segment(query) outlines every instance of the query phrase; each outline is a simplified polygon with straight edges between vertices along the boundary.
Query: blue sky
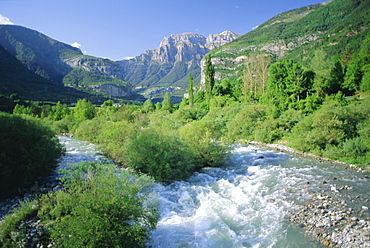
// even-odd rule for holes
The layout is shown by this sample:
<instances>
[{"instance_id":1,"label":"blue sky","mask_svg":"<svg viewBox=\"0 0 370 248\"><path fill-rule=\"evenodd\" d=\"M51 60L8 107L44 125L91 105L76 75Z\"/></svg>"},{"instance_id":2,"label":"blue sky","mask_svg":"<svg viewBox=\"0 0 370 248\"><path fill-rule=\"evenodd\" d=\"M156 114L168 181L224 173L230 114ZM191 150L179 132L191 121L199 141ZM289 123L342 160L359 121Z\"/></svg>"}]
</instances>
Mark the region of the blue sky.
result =
<instances>
[{"instance_id":1,"label":"blue sky","mask_svg":"<svg viewBox=\"0 0 370 248\"><path fill-rule=\"evenodd\" d=\"M244 34L276 15L282 12L305 6L325 2L321 0L191 0L61 0L0 0L0 23L9 22L36 30L52 38L65 43L79 45L82 51L89 55L108 58L114 60L118 60L128 57L138 56L145 51L158 47L164 36L186 32L191 32L207 36L212 33L220 33L226 30Z\"/></svg>"}]
</instances>

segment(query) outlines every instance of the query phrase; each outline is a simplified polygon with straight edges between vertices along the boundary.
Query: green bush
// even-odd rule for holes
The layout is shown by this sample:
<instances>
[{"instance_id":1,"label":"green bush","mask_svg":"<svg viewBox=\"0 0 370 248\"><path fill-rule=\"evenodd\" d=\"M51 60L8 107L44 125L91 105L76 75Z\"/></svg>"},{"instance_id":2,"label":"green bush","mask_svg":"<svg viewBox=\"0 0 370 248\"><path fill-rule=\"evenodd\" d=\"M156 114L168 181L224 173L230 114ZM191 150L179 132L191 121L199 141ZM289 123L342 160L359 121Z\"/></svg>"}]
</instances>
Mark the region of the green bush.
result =
<instances>
[{"instance_id":1,"label":"green bush","mask_svg":"<svg viewBox=\"0 0 370 248\"><path fill-rule=\"evenodd\" d=\"M106 125L106 122L98 119L93 118L95 119L90 120L86 120L80 123L74 132L75 137L79 138L79 139L91 141L91 142L96 143L98 142L98 137L100 133L102 128Z\"/></svg>"},{"instance_id":2,"label":"green bush","mask_svg":"<svg viewBox=\"0 0 370 248\"><path fill-rule=\"evenodd\" d=\"M183 127L179 130L181 136L187 144L192 154L195 166L199 169L204 167L209 166L215 167L223 164L228 156L229 149L226 145L222 144L216 140L221 132L220 131L220 127L216 128L216 122L208 121L194 121Z\"/></svg>"},{"instance_id":3,"label":"green bush","mask_svg":"<svg viewBox=\"0 0 370 248\"><path fill-rule=\"evenodd\" d=\"M233 139L248 139L253 140L254 136L253 134L256 126L262 124L267 114L266 106L262 105L247 105L242 109L240 110L232 120L227 123L228 132L229 136Z\"/></svg>"},{"instance_id":4,"label":"green bush","mask_svg":"<svg viewBox=\"0 0 370 248\"><path fill-rule=\"evenodd\" d=\"M133 125L125 121L117 122L106 123L102 128L98 137L98 144L102 146L102 150L108 154L114 161L121 163L124 161L124 152L123 148L126 141L135 131L135 129Z\"/></svg>"},{"instance_id":5,"label":"green bush","mask_svg":"<svg viewBox=\"0 0 370 248\"><path fill-rule=\"evenodd\" d=\"M48 217L45 222L51 224L50 233L51 239L59 247L144 247L149 238L150 231L154 229L159 218L158 203L151 194L145 193L145 189L151 185L152 181L148 178L143 176L139 177L127 170L118 168L113 164L88 163L74 164L70 169L64 170L62 180L67 190L54 193L53 197L42 197L43 205L40 209L39 216Z\"/></svg>"},{"instance_id":6,"label":"green bush","mask_svg":"<svg viewBox=\"0 0 370 248\"><path fill-rule=\"evenodd\" d=\"M50 129L33 119L24 119L18 116L0 113L0 121L1 125L0 136L0 198L4 198L13 196L19 188L28 186L37 180L39 180L53 172L57 165L58 160L64 152L64 148L60 145L58 140Z\"/></svg>"},{"instance_id":7,"label":"green bush","mask_svg":"<svg viewBox=\"0 0 370 248\"><path fill-rule=\"evenodd\" d=\"M130 137L126 142L124 146L126 164L131 168L141 173L147 174L160 182L169 183L173 181L185 179L190 176L194 169L192 162L192 157L188 147L174 134L167 134L151 129L143 129Z\"/></svg>"},{"instance_id":8,"label":"green bush","mask_svg":"<svg viewBox=\"0 0 370 248\"><path fill-rule=\"evenodd\" d=\"M22 221L38 223L37 227L43 229L41 244L45 246L51 243L56 247L144 247L149 238L150 232L154 229L159 218L158 202L156 197L147 191L154 181L145 176L139 176L126 169L119 168L113 164L91 163L81 163L72 165L67 169L60 171L64 174L61 180L66 189L42 195L34 200L22 203L20 208L14 210L12 214L6 216L0 224L0 246L9 247L24 247L25 237L25 230L19 227Z\"/></svg>"}]
</instances>

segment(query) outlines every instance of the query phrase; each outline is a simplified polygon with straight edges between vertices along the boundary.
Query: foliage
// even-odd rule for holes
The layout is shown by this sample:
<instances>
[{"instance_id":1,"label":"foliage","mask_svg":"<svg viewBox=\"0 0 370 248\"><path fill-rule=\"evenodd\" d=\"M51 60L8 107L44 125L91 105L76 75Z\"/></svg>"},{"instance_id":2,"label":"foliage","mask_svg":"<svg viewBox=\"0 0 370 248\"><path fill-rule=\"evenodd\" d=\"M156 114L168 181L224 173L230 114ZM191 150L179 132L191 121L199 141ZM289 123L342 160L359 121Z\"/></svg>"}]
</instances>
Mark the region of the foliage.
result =
<instances>
[{"instance_id":1,"label":"foliage","mask_svg":"<svg viewBox=\"0 0 370 248\"><path fill-rule=\"evenodd\" d=\"M360 153L355 151L366 151L365 146L367 138L366 135L362 136L364 134L362 130L366 130L367 126L366 121L370 116L367 108L368 104L366 100L360 104L352 104L347 106L343 106L337 102L333 101L328 101L321 108L313 114L304 118L304 119L296 124L291 131L290 139L293 146L303 151L315 152L321 155L325 150L329 151L326 155L330 154L337 158L342 157L354 158L353 154L348 152L352 149L358 156ZM362 141L357 140L360 135ZM338 150L339 147L341 151ZM338 155L333 155L335 153Z\"/></svg>"},{"instance_id":2,"label":"foliage","mask_svg":"<svg viewBox=\"0 0 370 248\"><path fill-rule=\"evenodd\" d=\"M158 204L156 197L146 190L154 183L147 177L137 175L126 169L119 168L113 164L91 163L81 163L72 165L67 169L60 171L63 175L61 180L65 189L41 195L35 200L25 202L11 214L6 216L0 226L0 243L8 247L19 247L24 237L21 232L16 236L18 226L21 221L26 221L30 219L34 222L41 222L41 228L45 229L42 242L43 246L52 243L59 247L144 247L149 238L150 233L155 227L159 217Z\"/></svg>"},{"instance_id":3,"label":"foliage","mask_svg":"<svg viewBox=\"0 0 370 248\"><path fill-rule=\"evenodd\" d=\"M193 77L191 73L188 76L188 91L187 89L188 95L189 105L192 106L193 106L194 100L194 96L193 81Z\"/></svg>"},{"instance_id":4,"label":"foliage","mask_svg":"<svg viewBox=\"0 0 370 248\"><path fill-rule=\"evenodd\" d=\"M61 146L51 130L45 126L41 125L38 121L31 119L24 119L20 117L12 115L0 113L0 121L1 125L0 136L0 175L1 179L0 186L0 198L9 197L16 193L18 189L27 186L40 179L48 175L57 167L57 159L63 154L64 150Z\"/></svg>"},{"instance_id":5,"label":"foliage","mask_svg":"<svg viewBox=\"0 0 370 248\"><path fill-rule=\"evenodd\" d=\"M313 75L312 71L307 71L303 70L301 65L293 62L294 61L290 59L284 58L271 65L270 70L270 76L268 80L267 88L265 96L265 102L276 106L281 111L286 111L289 107L293 107L300 106L296 104L302 99L305 99L311 91L313 84Z\"/></svg>"},{"instance_id":6,"label":"foliage","mask_svg":"<svg viewBox=\"0 0 370 248\"><path fill-rule=\"evenodd\" d=\"M38 211L37 204L36 200L29 200L20 203L20 207L13 210L13 214L7 215L3 218L0 224L0 247L22 247L22 239L24 238L24 234L21 230L17 236L15 233L15 231L22 221L36 216Z\"/></svg>"},{"instance_id":7,"label":"foliage","mask_svg":"<svg viewBox=\"0 0 370 248\"><path fill-rule=\"evenodd\" d=\"M167 92L166 93L163 100L161 106L162 104L161 108L162 110L172 112L173 110L173 104L171 99L170 94L171 93Z\"/></svg>"},{"instance_id":8,"label":"foliage","mask_svg":"<svg viewBox=\"0 0 370 248\"><path fill-rule=\"evenodd\" d=\"M142 110L145 114L146 113L153 111L155 108L155 107L152 101L150 100L152 99L147 99L143 104Z\"/></svg>"},{"instance_id":9,"label":"foliage","mask_svg":"<svg viewBox=\"0 0 370 248\"><path fill-rule=\"evenodd\" d=\"M247 57L247 61L245 63L245 69L242 76L243 84L242 90L243 94L245 100L256 100L260 98L265 91L268 77L268 68L271 63L272 58L267 54L262 54L252 53Z\"/></svg>"},{"instance_id":10,"label":"foliage","mask_svg":"<svg viewBox=\"0 0 370 248\"><path fill-rule=\"evenodd\" d=\"M183 137L187 144L193 155L194 164L198 169L209 166L216 167L222 165L226 160L228 156L228 148L226 145L222 144L215 139L219 137L221 127L220 127L219 123L212 121L194 121L184 126L179 130L181 137Z\"/></svg>"},{"instance_id":11,"label":"foliage","mask_svg":"<svg viewBox=\"0 0 370 248\"><path fill-rule=\"evenodd\" d=\"M267 112L266 111L266 106L260 105L247 105L240 110L232 120L227 123L228 135L233 139L239 139L254 140L254 134L255 127L262 123L266 117Z\"/></svg>"},{"instance_id":12,"label":"foliage","mask_svg":"<svg viewBox=\"0 0 370 248\"><path fill-rule=\"evenodd\" d=\"M160 182L168 183L177 180L187 179L195 169L191 159L191 154L188 147L176 136L172 134L168 134L149 129L144 129L139 131L128 139L125 143L124 147L126 164L131 168L141 173L147 174Z\"/></svg>"},{"instance_id":13,"label":"foliage","mask_svg":"<svg viewBox=\"0 0 370 248\"><path fill-rule=\"evenodd\" d=\"M213 65L212 64L211 57L209 54L205 56L205 63L204 74L205 80L204 78L205 92L205 98L208 104L209 104L210 100L212 96L213 88L215 84L215 80L214 78L215 74L215 70Z\"/></svg>"},{"instance_id":14,"label":"foliage","mask_svg":"<svg viewBox=\"0 0 370 248\"><path fill-rule=\"evenodd\" d=\"M76 120L81 121L92 119L95 116L96 110L92 103L86 99L79 99L75 107L73 112L76 119Z\"/></svg>"},{"instance_id":15,"label":"foliage","mask_svg":"<svg viewBox=\"0 0 370 248\"><path fill-rule=\"evenodd\" d=\"M65 247L144 247L149 237L150 231L154 229L159 217L157 205L152 196L144 191L151 183L145 176L137 177L127 170L120 169L112 164L85 163L73 165L70 169L63 171L64 175L62 179L67 191L59 191L51 195L45 195L41 200L43 204L38 213L45 218L49 217L53 221L51 227L51 238L58 246Z\"/></svg>"}]
</instances>

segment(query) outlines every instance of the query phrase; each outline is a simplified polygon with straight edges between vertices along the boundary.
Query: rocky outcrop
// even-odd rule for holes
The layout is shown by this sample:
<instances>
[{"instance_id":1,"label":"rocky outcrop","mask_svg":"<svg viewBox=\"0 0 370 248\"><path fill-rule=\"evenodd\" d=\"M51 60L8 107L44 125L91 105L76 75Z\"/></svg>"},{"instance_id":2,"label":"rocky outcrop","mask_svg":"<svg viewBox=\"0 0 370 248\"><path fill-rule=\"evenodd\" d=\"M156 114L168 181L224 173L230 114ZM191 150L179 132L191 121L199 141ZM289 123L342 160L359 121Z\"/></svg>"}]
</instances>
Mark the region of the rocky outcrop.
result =
<instances>
[{"instance_id":1,"label":"rocky outcrop","mask_svg":"<svg viewBox=\"0 0 370 248\"><path fill-rule=\"evenodd\" d=\"M219 47L228 43L240 37L242 35L240 34L229 31L225 31L219 34L210 34L206 39L206 47L211 50L215 48Z\"/></svg>"},{"instance_id":2,"label":"rocky outcrop","mask_svg":"<svg viewBox=\"0 0 370 248\"><path fill-rule=\"evenodd\" d=\"M206 39L204 36L197 34L186 32L188 33L177 34L173 34L169 36L164 37L160 44L160 47L168 45L170 45L174 46L181 43L190 43L202 45L206 45Z\"/></svg>"},{"instance_id":3,"label":"rocky outcrop","mask_svg":"<svg viewBox=\"0 0 370 248\"><path fill-rule=\"evenodd\" d=\"M121 78L122 76L122 72L121 68L117 63L107 59L98 58L94 57L86 56L77 56L75 57L71 57L63 60L63 62L69 65L70 67L101 74L114 78Z\"/></svg>"},{"instance_id":4,"label":"rocky outcrop","mask_svg":"<svg viewBox=\"0 0 370 248\"><path fill-rule=\"evenodd\" d=\"M187 77L189 73L193 73L194 83L199 82L200 76L200 62L204 55L212 49L223 45L241 36L233 32L227 31L218 34L212 34L207 37L198 34L190 33L175 34L165 37L160 43L160 47L146 51L141 55L129 60L116 61L121 67L123 75L122 79L128 82L135 87L138 87L142 91L148 92L148 94L153 92L152 87L160 84L163 88L175 87L177 91L184 91L187 85Z\"/></svg>"},{"instance_id":5,"label":"rocky outcrop","mask_svg":"<svg viewBox=\"0 0 370 248\"><path fill-rule=\"evenodd\" d=\"M101 85L96 85L90 86L90 88L97 92L103 93L108 95L111 96L120 98L128 96L132 93L131 91L131 87L127 86L126 87L112 84L105 84Z\"/></svg>"}]
</instances>

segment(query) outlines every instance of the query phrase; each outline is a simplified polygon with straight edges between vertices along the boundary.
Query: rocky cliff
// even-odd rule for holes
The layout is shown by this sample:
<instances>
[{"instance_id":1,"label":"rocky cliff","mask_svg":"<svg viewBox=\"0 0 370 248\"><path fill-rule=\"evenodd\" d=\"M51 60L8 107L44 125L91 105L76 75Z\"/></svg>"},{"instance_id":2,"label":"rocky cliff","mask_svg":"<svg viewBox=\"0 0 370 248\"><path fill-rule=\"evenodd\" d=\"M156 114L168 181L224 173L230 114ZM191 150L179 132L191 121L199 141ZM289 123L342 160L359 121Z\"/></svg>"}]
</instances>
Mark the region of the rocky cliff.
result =
<instances>
[{"instance_id":1,"label":"rocky cliff","mask_svg":"<svg viewBox=\"0 0 370 248\"><path fill-rule=\"evenodd\" d=\"M181 95L185 92L187 85L187 78L189 73L193 74L195 84L200 81L200 62L204 55L212 49L223 45L241 36L242 35L230 31L226 31L219 34L212 34L207 37L198 34L190 33L175 34L165 37L160 43L159 47L151 50L146 51L141 55L129 60L117 61L121 67L123 75L123 79L133 85L139 92L150 97L159 93L164 94L166 88L175 89L174 94Z\"/></svg>"}]
</instances>

